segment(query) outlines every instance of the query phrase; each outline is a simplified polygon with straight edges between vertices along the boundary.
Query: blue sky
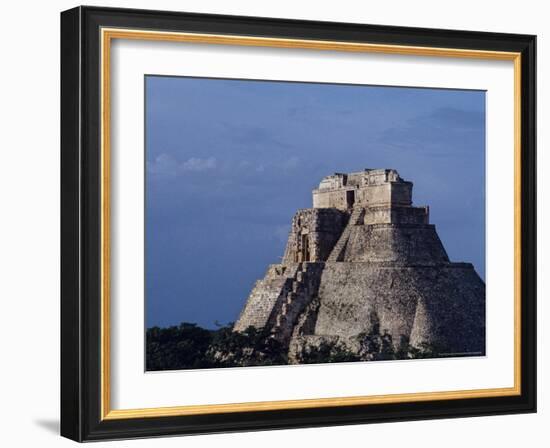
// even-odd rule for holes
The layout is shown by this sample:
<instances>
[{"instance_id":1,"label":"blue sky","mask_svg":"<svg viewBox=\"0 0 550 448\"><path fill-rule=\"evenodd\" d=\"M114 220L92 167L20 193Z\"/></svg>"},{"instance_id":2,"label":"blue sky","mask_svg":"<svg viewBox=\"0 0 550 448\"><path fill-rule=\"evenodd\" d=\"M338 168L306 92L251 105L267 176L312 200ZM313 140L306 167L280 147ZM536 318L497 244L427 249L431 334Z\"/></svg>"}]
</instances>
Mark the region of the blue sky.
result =
<instances>
[{"instance_id":1,"label":"blue sky","mask_svg":"<svg viewBox=\"0 0 550 448\"><path fill-rule=\"evenodd\" d=\"M334 172L358 171L367 168L396 168L404 179L414 182L413 199L415 205L429 205L431 218L452 261L471 261L481 277L485 277L485 92L433 89L146 76L146 326L166 326L188 321L209 328L236 320L255 281L263 276L269 264L278 262L283 253L291 219L297 209L311 207L311 192L323 177Z\"/></svg>"}]
</instances>

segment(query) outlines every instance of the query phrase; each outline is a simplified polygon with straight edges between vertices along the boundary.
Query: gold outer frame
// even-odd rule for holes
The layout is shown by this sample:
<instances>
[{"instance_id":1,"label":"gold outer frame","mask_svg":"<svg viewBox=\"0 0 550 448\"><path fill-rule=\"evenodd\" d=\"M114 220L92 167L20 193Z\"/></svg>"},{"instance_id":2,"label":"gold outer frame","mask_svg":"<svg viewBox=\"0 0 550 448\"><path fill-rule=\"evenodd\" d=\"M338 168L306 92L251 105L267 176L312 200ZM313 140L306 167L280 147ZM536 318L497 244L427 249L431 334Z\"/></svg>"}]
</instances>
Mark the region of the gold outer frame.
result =
<instances>
[{"instance_id":1,"label":"gold outer frame","mask_svg":"<svg viewBox=\"0 0 550 448\"><path fill-rule=\"evenodd\" d=\"M101 28L101 149L101 317L101 338L100 342L101 370L101 420L110 420L243 412L298 409L358 405L415 402L439 400L497 397L521 395L521 185L521 53L447 48L344 42L317 40L270 38L192 33L147 31L135 29ZM513 61L514 65L514 387L449 391L344 397L219 404L127 409L111 409L110 326L110 189L111 182L110 161L111 148L110 135L110 61L111 43L113 39L122 39L265 47L373 53Z\"/></svg>"}]
</instances>

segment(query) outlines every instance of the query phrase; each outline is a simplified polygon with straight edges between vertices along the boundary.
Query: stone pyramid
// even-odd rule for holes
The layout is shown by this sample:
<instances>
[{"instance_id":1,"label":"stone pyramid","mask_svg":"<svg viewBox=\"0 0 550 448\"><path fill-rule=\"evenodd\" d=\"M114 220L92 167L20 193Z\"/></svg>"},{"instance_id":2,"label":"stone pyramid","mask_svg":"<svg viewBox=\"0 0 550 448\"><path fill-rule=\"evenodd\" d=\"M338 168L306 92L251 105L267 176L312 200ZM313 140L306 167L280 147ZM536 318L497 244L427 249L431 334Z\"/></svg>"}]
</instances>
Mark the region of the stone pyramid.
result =
<instances>
[{"instance_id":1,"label":"stone pyramid","mask_svg":"<svg viewBox=\"0 0 550 448\"><path fill-rule=\"evenodd\" d=\"M450 262L433 224L429 224L429 208L412 206L412 182L404 181L394 169L367 169L360 172L335 174L324 178L317 189L313 190L313 208L299 210L294 216L282 263L270 265L264 278L257 281L233 330L243 332L250 326L265 329L289 347L289 356L309 346L317 346L324 341L339 341L352 351L357 349L357 336L377 331L389 334L396 350L404 344L410 347L438 346L442 356L484 355L485 351L485 285L470 263Z\"/></svg>"}]
</instances>

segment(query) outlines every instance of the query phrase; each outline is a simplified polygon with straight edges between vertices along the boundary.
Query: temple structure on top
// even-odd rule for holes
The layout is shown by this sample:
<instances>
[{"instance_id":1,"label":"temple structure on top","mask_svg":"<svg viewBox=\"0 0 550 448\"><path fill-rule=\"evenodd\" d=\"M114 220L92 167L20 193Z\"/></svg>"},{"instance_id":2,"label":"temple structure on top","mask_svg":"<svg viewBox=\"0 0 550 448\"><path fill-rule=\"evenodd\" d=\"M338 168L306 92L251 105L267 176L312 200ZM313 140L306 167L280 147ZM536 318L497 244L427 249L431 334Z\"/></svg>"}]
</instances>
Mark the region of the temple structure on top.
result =
<instances>
[{"instance_id":1,"label":"temple structure on top","mask_svg":"<svg viewBox=\"0 0 550 448\"><path fill-rule=\"evenodd\" d=\"M405 341L413 346L432 344L443 347L450 353L484 354L485 350L485 285L470 263L454 263L450 261L433 225L429 221L429 207L413 206L413 183L402 179L395 169L366 169L358 172L333 174L322 179L318 187L313 190L313 208L298 210L293 218L288 240L282 262L269 267L265 277L256 283L233 330L243 331L250 326L267 329L288 345L290 358L293 352L335 338L353 349L357 335L372 333L374 326L391 334L396 348Z\"/></svg>"},{"instance_id":2,"label":"temple structure on top","mask_svg":"<svg viewBox=\"0 0 550 448\"><path fill-rule=\"evenodd\" d=\"M347 174L337 173L323 178L318 188L313 190L313 208L334 208L345 211L357 206L369 207L374 206L412 206L412 182L404 181L394 169L367 169L366 170Z\"/></svg>"}]
</instances>

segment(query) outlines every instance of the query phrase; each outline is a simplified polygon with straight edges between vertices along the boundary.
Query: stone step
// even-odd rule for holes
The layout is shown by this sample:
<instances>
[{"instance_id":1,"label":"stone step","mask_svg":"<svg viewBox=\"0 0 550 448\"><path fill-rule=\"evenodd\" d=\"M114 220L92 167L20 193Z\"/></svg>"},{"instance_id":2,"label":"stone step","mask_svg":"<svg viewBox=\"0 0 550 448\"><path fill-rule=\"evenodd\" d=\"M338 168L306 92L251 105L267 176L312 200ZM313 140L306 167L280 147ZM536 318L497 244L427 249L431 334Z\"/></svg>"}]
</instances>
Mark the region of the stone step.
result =
<instances>
[{"instance_id":1,"label":"stone step","mask_svg":"<svg viewBox=\"0 0 550 448\"><path fill-rule=\"evenodd\" d=\"M342 252L346 245L348 241L350 233L352 232L349 231L344 231L340 238L332 250L330 255L327 260L328 261L338 261Z\"/></svg>"},{"instance_id":2,"label":"stone step","mask_svg":"<svg viewBox=\"0 0 550 448\"><path fill-rule=\"evenodd\" d=\"M331 252L331 253L326 261L333 262L339 261L339 260L344 249L348 242L351 231L351 227L357 225L361 224L362 217L364 216L364 208L354 208L351 215L347 225L341 235Z\"/></svg>"},{"instance_id":3,"label":"stone step","mask_svg":"<svg viewBox=\"0 0 550 448\"><path fill-rule=\"evenodd\" d=\"M349 223L352 225L358 225L362 224L362 221L364 217L365 212L365 208L355 208L351 214Z\"/></svg>"}]
</instances>

